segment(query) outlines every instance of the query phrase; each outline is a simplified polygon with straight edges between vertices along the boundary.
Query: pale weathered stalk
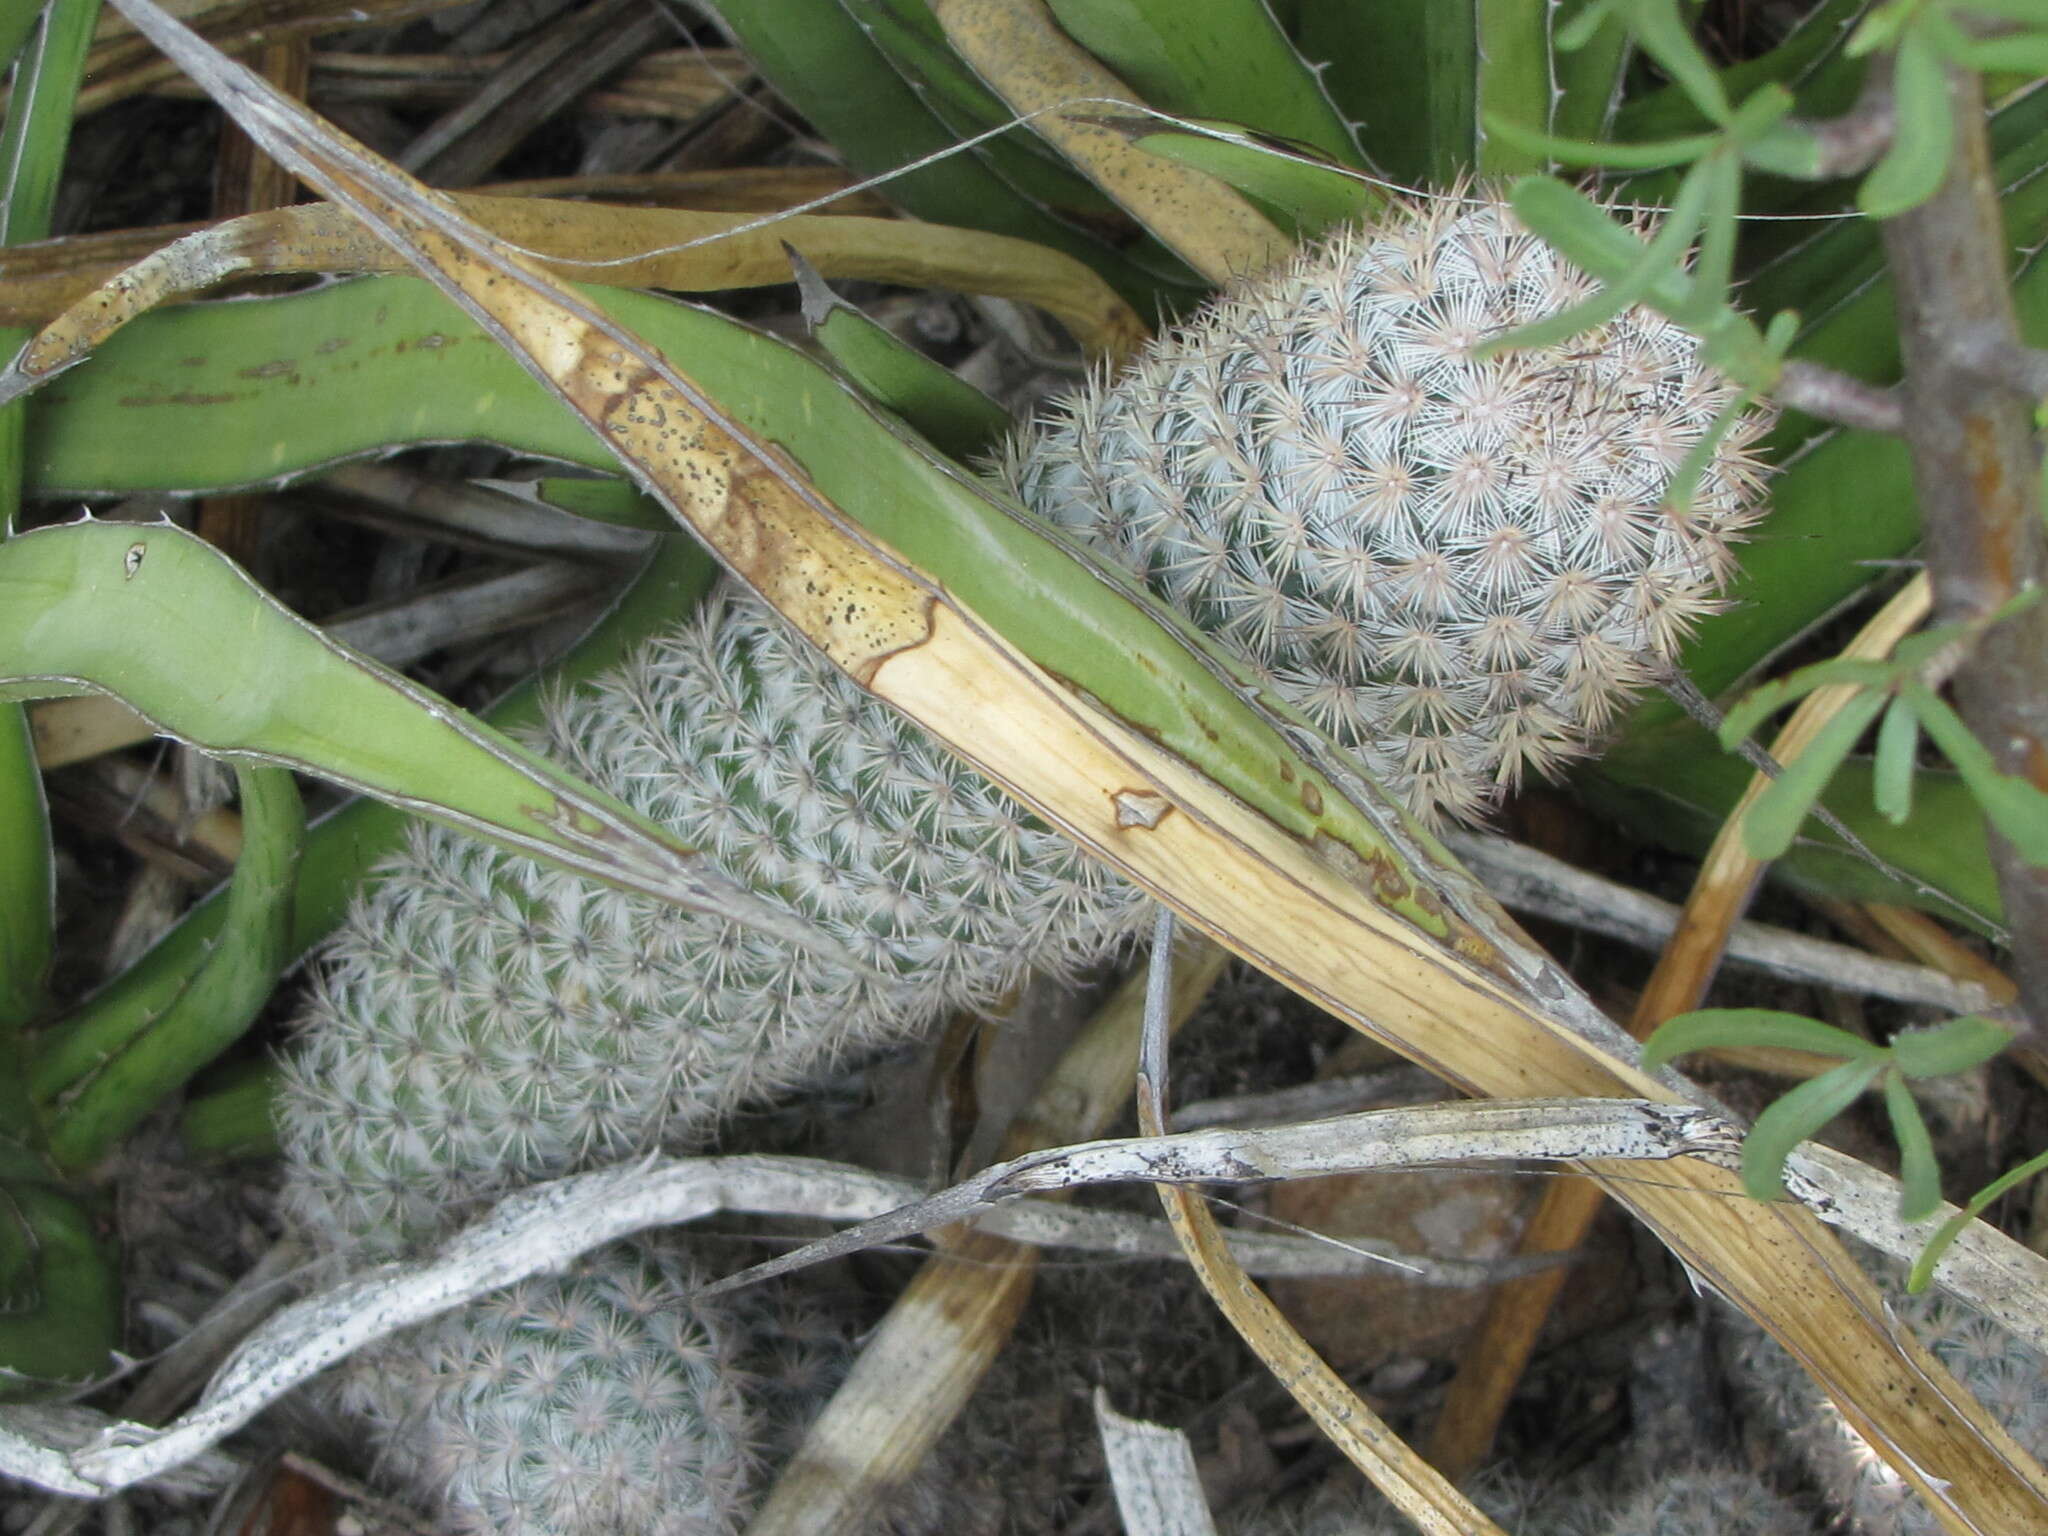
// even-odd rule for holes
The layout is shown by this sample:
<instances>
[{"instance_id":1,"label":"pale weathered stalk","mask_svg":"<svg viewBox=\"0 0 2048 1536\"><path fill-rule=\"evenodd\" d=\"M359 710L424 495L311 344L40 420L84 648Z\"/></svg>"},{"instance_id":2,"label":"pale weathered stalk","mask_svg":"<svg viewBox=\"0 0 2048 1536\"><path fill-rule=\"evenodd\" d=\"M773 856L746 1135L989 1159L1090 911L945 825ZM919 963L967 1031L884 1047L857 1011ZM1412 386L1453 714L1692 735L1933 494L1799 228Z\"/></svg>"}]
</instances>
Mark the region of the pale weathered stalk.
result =
<instances>
[{"instance_id":1,"label":"pale weathered stalk","mask_svg":"<svg viewBox=\"0 0 2048 1536\"><path fill-rule=\"evenodd\" d=\"M1884 223L1885 246L1894 280L1905 375L1900 389L1938 616L1958 620L1984 617L2048 574L2048 554L2038 501L2039 455L2026 396L1986 377L1980 360L1989 352L2021 353L1996 186L1991 168L1981 84L1975 72L1955 70L1949 83L1956 124L1954 159L1937 193L1923 205ZM1954 677L1961 714L2004 770L2048 791L2048 604L2037 604L1985 631ZM2025 1012L2037 1039L2048 1026L2048 870L2032 864L1994 829L1990 843Z\"/></svg>"}]
</instances>

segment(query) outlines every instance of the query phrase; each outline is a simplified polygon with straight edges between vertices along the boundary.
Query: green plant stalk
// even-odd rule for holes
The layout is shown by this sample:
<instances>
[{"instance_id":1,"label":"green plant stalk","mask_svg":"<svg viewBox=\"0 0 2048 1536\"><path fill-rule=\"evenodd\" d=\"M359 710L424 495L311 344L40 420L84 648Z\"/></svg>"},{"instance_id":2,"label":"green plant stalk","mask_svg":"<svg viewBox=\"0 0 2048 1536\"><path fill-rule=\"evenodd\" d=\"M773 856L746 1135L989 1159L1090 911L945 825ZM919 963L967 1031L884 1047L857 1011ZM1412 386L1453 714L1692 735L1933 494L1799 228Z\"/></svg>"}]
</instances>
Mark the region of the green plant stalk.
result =
<instances>
[{"instance_id":1,"label":"green plant stalk","mask_svg":"<svg viewBox=\"0 0 2048 1536\"><path fill-rule=\"evenodd\" d=\"M54 929L54 865L42 781L24 711L19 704L0 702L0 1080L0 1136L5 1166L0 1171L0 1272L5 1274L7 1303L0 1319L0 1398L45 1381L82 1381L102 1370L118 1337L121 1311L117 1271L95 1236L93 1219L71 1194L45 1181L45 1148L26 1082L24 1028L44 1011ZM36 23L33 6L20 1L0 29L0 56L15 55L12 87L0 143L0 246L48 236L85 55L99 13L99 0L52 0ZM0 539L11 534L20 510L27 412L18 404L0 409ZM11 356L27 335L0 327L0 356Z\"/></svg>"},{"instance_id":2,"label":"green plant stalk","mask_svg":"<svg viewBox=\"0 0 2048 1536\"><path fill-rule=\"evenodd\" d=\"M209 1163L276 1156L281 1147L271 1107L282 1078L276 1065L265 1060L242 1063L237 1070L221 1075L227 1080L189 1099L180 1120L181 1137L186 1150L194 1157Z\"/></svg>"},{"instance_id":3,"label":"green plant stalk","mask_svg":"<svg viewBox=\"0 0 2048 1536\"><path fill-rule=\"evenodd\" d=\"M223 934L162 1017L161 1027L140 1036L104 1062L50 1118L50 1156L61 1169L76 1170L92 1166L155 1107L242 1035L266 1003L291 956L291 897L305 830L303 807L289 769L236 764L245 841L229 886Z\"/></svg>"},{"instance_id":4,"label":"green plant stalk","mask_svg":"<svg viewBox=\"0 0 2048 1536\"><path fill-rule=\"evenodd\" d=\"M19 1033L43 1008L53 934L54 875L46 805L25 718L19 705L0 703L0 916L0 1062L19 1060ZM100 0L52 0L32 35L12 40L19 50L4 126L0 126L0 246L38 240L48 235L84 59L98 15ZM19 512L26 413L17 405L0 409L0 538L10 533ZM0 1134L31 1135L32 1121L18 1071L0 1069ZM0 356L10 356L26 339L26 334L0 328Z\"/></svg>"},{"instance_id":5,"label":"green plant stalk","mask_svg":"<svg viewBox=\"0 0 2048 1536\"><path fill-rule=\"evenodd\" d=\"M226 920L231 888L224 886L196 906L137 963L38 1038L30 1085L38 1103L51 1104L101 1062L132 1049L169 1055L185 1051L181 1043L150 1038L204 1026L202 1021L167 1018L167 1011L206 962ZM685 537L664 538L641 576L581 641L537 680L519 686L483 714L498 729L517 732L538 722L545 689L572 686L613 667L631 647L656 629L687 614L709 588L716 570L706 553ZM288 955L299 956L325 937L381 859L397 847L412 817L381 802L361 798L320 820L309 832L290 892Z\"/></svg>"}]
</instances>

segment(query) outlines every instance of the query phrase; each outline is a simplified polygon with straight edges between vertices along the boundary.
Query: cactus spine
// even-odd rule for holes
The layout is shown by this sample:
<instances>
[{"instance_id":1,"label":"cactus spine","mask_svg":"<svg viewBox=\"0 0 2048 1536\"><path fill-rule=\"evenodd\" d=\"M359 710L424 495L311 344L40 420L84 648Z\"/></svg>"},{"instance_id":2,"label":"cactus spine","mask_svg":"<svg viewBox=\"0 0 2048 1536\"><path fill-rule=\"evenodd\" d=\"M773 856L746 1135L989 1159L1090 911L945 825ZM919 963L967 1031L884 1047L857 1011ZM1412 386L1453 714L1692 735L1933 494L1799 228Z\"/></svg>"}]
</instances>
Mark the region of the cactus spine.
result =
<instances>
[{"instance_id":1,"label":"cactus spine","mask_svg":"<svg viewBox=\"0 0 2048 1536\"><path fill-rule=\"evenodd\" d=\"M1547 771L1587 749L1629 691L1653 677L1733 568L1728 541L1749 522L1760 470L1746 452L1762 421L1744 415L1712 451L1688 512L1661 506L1676 470L1736 398L1736 388L1701 365L1695 339L1641 307L1561 344L1475 360L1473 346L1585 299L1593 285L1520 227L1495 195L1452 195L1342 234L1211 306L1123 375L1096 380L1039 432L1012 445L1000 473L1026 506L1095 543L1248 662L1426 820L1480 816L1525 770Z\"/></svg>"}]
</instances>

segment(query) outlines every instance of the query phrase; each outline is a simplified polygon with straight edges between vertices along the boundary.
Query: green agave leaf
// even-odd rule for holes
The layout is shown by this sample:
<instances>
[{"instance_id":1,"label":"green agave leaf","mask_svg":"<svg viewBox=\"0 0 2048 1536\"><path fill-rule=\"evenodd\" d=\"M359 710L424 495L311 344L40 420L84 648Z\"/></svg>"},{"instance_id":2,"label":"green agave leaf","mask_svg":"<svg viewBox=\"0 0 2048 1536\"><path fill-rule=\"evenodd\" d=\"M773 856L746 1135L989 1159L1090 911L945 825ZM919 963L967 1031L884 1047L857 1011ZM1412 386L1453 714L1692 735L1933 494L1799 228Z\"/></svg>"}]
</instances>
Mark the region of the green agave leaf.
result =
<instances>
[{"instance_id":1,"label":"green agave leaf","mask_svg":"<svg viewBox=\"0 0 2048 1536\"><path fill-rule=\"evenodd\" d=\"M615 478L542 477L534 486L535 494L546 504L591 520L662 533L671 533L675 524L660 505L628 481Z\"/></svg>"},{"instance_id":2,"label":"green agave leaf","mask_svg":"<svg viewBox=\"0 0 2048 1536\"><path fill-rule=\"evenodd\" d=\"M1899 1215L1905 1221L1920 1221L1933 1214L1941 1203L1940 1173L1930 1134L1908 1087L1899 1073L1886 1073L1882 1084L1887 1112L1901 1156L1900 1176L1901 1188Z\"/></svg>"},{"instance_id":3,"label":"green agave leaf","mask_svg":"<svg viewBox=\"0 0 2048 1536\"><path fill-rule=\"evenodd\" d=\"M38 6L19 2L0 27L0 57L15 59L4 125L0 125L0 246L38 240L50 233L55 196L69 138L83 65L99 12L99 0L51 0L38 22ZM21 707L0 702L0 923L0 1074L9 1079L0 1089L0 1128L25 1133L30 1121L12 1062L17 1031L43 1009L54 931L54 869L42 781ZM0 538L5 538L16 522L22 490L25 413L18 407L0 408ZM12 354L26 335L0 326L0 354Z\"/></svg>"},{"instance_id":4,"label":"green agave leaf","mask_svg":"<svg viewBox=\"0 0 2048 1536\"><path fill-rule=\"evenodd\" d=\"M1341 165L1363 164L1349 124L1332 103L1317 72L1308 66L1262 0L1050 0L1050 8L1064 30L1136 90L1143 101L1169 112L1227 120L1257 132L1302 142Z\"/></svg>"},{"instance_id":5,"label":"green agave leaf","mask_svg":"<svg viewBox=\"0 0 2048 1536\"><path fill-rule=\"evenodd\" d=\"M1862 1060L1883 1055L1883 1049L1861 1036L1814 1019L1786 1012L1762 1009L1708 1009L1679 1014L1658 1027L1643 1043L1642 1065L1653 1071L1690 1052L1712 1048L1769 1046Z\"/></svg>"},{"instance_id":6,"label":"green agave leaf","mask_svg":"<svg viewBox=\"0 0 2048 1536\"><path fill-rule=\"evenodd\" d=\"M1625 29L1614 24L1598 27L1569 50L1562 48L1558 37L1592 8L1591 0L1565 0L1549 8L1553 32L1550 63L1553 93L1548 122L1549 131L1566 138L1638 139L1666 136L1658 133L1615 133L1614 118L1622 97L1622 72L1633 46Z\"/></svg>"},{"instance_id":7,"label":"green agave leaf","mask_svg":"<svg viewBox=\"0 0 2048 1536\"><path fill-rule=\"evenodd\" d=\"M1214 176L1252 199L1300 239L1314 238L1338 225L1368 218L1387 206L1386 196L1374 183L1295 147L1263 140L1229 124L1191 122L1185 127L1168 127L1144 135L1133 141L1145 151Z\"/></svg>"},{"instance_id":8,"label":"green agave leaf","mask_svg":"<svg viewBox=\"0 0 2048 1536\"><path fill-rule=\"evenodd\" d=\"M45 1184L9 1183L0 1192L0 1220L7 1232L0 1245L23 1244L29 1256L26 1291L17 1298L22 1304L0 1309L0 1400L36 1395L59 1383L74 1387L104 1375L121 1335L121 1300L113 1263L96 1234L91 1216L71 1197Z\"/></svg>"},{"instance_id":9,"label":"green agave leaf","mask_svg":"<svg viewBox=\"0 0 2048 1536\"><path fill-rule=\"evenodd\" d=\"M170 1095L242 1035L269 1000L279 977L293 958L291 898L305 831L304 810L288 769L237 764L244 842L230 886L223 937L165 1011L162 1027L98 1063L78 1091L60 1106L49 1127L50 1156L61 1169L89 1168Z\"/></svg>"},{"instance_id":10,"label":"green agave leaf","mask_svg":"<svg viewBox=\"0 0 2048 1536\"><path fill-rule=\"evenodd\" d=\"M28 1088L37 1102L50 1106L101 1062L132 1049L179 1053L186 1048L174 1041L136 1045L140 1037L174 1035L206 1024L190 1012L171 1014L220 940L234 888L227 885L200 902L137 963L40 1036ZM290 894L288 951L296 958L324 937L385 854L396 848L411 817L377 800L360 799L318 821L309 831ZM691 611L711 583L714 569L708 555L688 539L673 537L661 542L643 574L579 643L544 675L547 687L568 686L615 666L630 646ZM535 681L514 690L485 714L499 730L514 731L539 722L542 685Z\"/></svg>"},{"instance_id":11,"label":"green agave leaf","mask_svg":"<svg viewBox=\"0 0 2048 1536\"><path fill-rule=\"evenodd\" d=\"M1969 1070L1995 1057L2009 1045L2015 1036L2010 1028L1982 1016L1971 1015L1953 1019L1937 1025L1902 1029L1893 1036L1888 1046L1901 1073L1910 1080L1944 1076Z\"/></svg>"},{"instance_id":12,"label":"green agave leaf","mask_svg":"<svg viewBox=\"0 0 2048 1536\"><path fill-rule=\"evenodd\" d=\"M1599 95L1599 75L1614 62L1607 48L1586 58L1573 80L1571 124L1553 122L1551 33L1553 6L1531 6L1519 0L1469 0L1464 4L1442 4L1442 0L1303 0L1296 35L1304 54L1326 67L1322 77L1342 114L1361 122L1360 138L1373 164L1400 182L1421 186L1449 186L1463 175L1505 176L1544 167L1543 159L1486 131L1482 115L1562 133L1590 133L1604 118L1607 99Z\"/></svg>"},{"instance_id":13,"label":"green agave leaf","mask_svg":"<svg viewBox=\"0 0 2048 1536\"><path fill-rule=\"evenodd\" d=\"M969 462L990 452L1014 427L1009 415L987 395L905 343L839 297L794 250L791 254L803 300L803 314L813 337L843 373L869 400L888 410L949 456Z\"/></svg>"},{"instance_id":14,"label":"green agave leaf","mask_svg":"<svg viewBox=\"0 0 2048 1536\"><path fill-rule=\"evenodd\" d=\"M1750 807L1743 824L1744 846L1753 858L1770 861L1784 852L1796 835L1839 765L1887 702L1882 694L1864 693L1854 697L1822 727L1807 746Z\"/></svg>"},{"instance_id":15,"label":"green agave leaf","mask_svg":"<svg viewBox=\"0 0 2048 1536\"><path fill-rule=\"evenodd\" d=\"M978 154L951 153L960 138L918 95L838 0L747 0L714 7L722 25L766 80L867 178L917 165L883 184L888 196L919 218L1035 240L1089 263L1147 316L1158 306L1162 293L1177 294L1181 302L1196 289L1189 276L1168 277L1165 257L1143 267L1023 196Z\"/></svg>"},{"instance_id":16,"label":"green agave leaf","mask_svg":"<svg viewBox=\"0 0 2048 1536\"><path fill-rule=\"evenodd\" d=\"M26 532L0 546L0 685L28 697L99 690L116 696L167 732L218 756L297 768L616 886L781 927L783 919L659 827L397 674L341 647L278 604L206 543L176 528L87 521Z\"/></svg>"},{"instance_id":17,"label":"green agave leaf","mask_svg":"<svg viewBox=\"0 0 2048 1536\"><path fill-rule=\"evenodd\" d=\"M849 11L888 61L958 141L1010 124L1016 114L956 53L925 0L866 0ZM1034 132L1020 127L979 143L975 151L1020 197L1062 219L1114 219L1120 215L1116 204Z\"/></svg>"},{"instance_id":18,"label":"green agave leaf","mask_svg":"<svg viewBox=\"0 0 2048 1536\"><path fill-rule=\"evenodd\" d=\"M1742 1178L1746 1191L1756 1200L1774 1200L1784 1195L1783 1168L1792 1151L1848 1108L1886 1069L1885 1058L1846 1062L1798 1086L1777 1099L1759 1115L1743 1144Z\"/></svg>"}]
</instances>

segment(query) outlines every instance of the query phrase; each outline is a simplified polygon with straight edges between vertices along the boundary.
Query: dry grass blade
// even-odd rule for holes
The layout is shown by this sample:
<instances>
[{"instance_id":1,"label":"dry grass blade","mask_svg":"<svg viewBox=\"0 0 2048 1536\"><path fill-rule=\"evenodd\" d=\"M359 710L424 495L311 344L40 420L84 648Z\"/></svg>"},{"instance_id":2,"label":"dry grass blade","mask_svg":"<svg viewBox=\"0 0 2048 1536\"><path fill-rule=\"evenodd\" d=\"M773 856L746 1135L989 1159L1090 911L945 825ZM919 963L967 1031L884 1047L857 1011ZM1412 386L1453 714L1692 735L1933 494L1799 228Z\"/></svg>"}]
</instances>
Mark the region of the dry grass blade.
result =
<instances>
[{"instance_id":1,"label":"dry grass blade","mask_svg":"<svg viewBox=\"0 0 2048 1536\"><path fill-rule=\"evenodd\" d=\"M1432 1435L1430 1459L1458 1478L1481 1465L1568 1272L1558 1269L1501 1286L1466 1347ZM1743 816L1773 780L1759 771L1721 828L1702 863L1673 934L1643 990L1630 1021L1630 1033L1642 1040L1666 1020L1700 1005L1736 923L1748 905L1766 865L1746 852L1742 835ZM1600 1186L1580 1179L1552 1183L1521 1237L1517 1252L1525 1256L1571 1252L1584 1242L1605 1200ZM1931 592L1923 573L1900 590L1843 651L1846 658L1881 659L1927 617ZM1809 694L1773 742L1771 756L1780 765L1794 761L1857 690L1839 685Z\"/></svg>"},{"instance_id":2,"label":"dry grass blade","mask_svg":"<svg viewBox=\"0 0 2048 1536\"><path fill-rule=\"evenodd\" d=\"M750 447L723 410L665 360L460 215L451 200L409 183L171 23L146 0L118 0L281 160L374 223L592 426L708 545L856 681L937 736L1045 818L1171 904L1207 933L1346 1021L1475 1092L1502 1097L1677 1095L1636 1068L1632 1047L1436 846L1414 836L1375 793L1304 743L1283 760L1303 812L1257 811L1146 733L1051 676L934 578L906 566L830 504L781 452ZM1809 1213L1745 1201L1732 1171L1684 1159L1642 1183L1626 1168L1591 1167L1684 1261L1768 1328L1834 1394L1849 1419L1959 1532L2007 1532L2048 1523L2048 1479L1916 1342L1894 1336L1873 1285ZM1221 717L1232 731L1252 731L1243 705Z\"/></svg>"},{"instance_id":3,"label":"dry grass blade","mask_svg":"<svg viewBox=\"0 0 2048 1536\"><path fill-rule=\"evenodd\" d=\"M1065 36L1041 0L935 0L932 8L954 48L996 93L1174 252L1214 284L1266 268L1288 254L1292 244L1245 200L1211 177L1143 152L1113 129L1088 118L1137 99L1128 86Z\"/></svg>"},{"instance_id":4,"label":"dry grass blade","mask_svg":"<svg viewBox=\"0 0 2048 1536\"><path fill-rule=\"evenodd\" d=\"M1158 1184L1156 1192L1195 1275L1234 1329L1330 1440L1426 1536L1502 1536L1500 1529L1391 1429L1314 1350L1228 1252L1226 1239L1199 1195L1180 1185ZM1150 986L1136 1093L1137 1122L1143 1136L1165 1134L1166 1005L1173 966L1173 920L1170 909L1162 909L1149 969Z\"/></svg>"},{"instance_id":5,"label":"dry grass blade","mask_svg":"<svg viewBox=\"0 0 2048 1536\"><path fill-rule=\"evenodd\" d=\"M965 1230L924 1264L868 1339L852 1372L812 1427L750 1526L746 1536L822 1536L859 1527L876 1499L915 1470L957 1416L1009 1338L1034 1283L1040 1250L983 1232ZM1111 997L1065 1053L1006 1136L1002 1158L1096 1137L1108 1126L1129 1092L1143 1010L1144 978L1134 976ZM1228 960L1223 951L1205 944L1178 966L1171 1018L1175 1028L1191 1015Z\"/></svg>"},{"instance_id":6,"label":"dry grass blade","mask_svg":"<svg viewBox=\"0 0 2048 1536\"><path fill-rule=\"evenodd\" d=\"M466 194L447 198L447 206L548 271L576 281L701 292L790 282L785 244L797 248L824 276L956 289L1037 304L1062 321L1091 354L1119 359L1146 340L1145 324L1097 274L1076 259L1012 237L888 219L797 215L769 220L737 214L621 207L545 199ZM317 204L248 215L187 235L123 271L47 325L19 366L34 378L70 367L134 317L160 304L200 292L230 277L280 273L406 271L408 261L343 207Z\"/></svg>"}]
</instances>

